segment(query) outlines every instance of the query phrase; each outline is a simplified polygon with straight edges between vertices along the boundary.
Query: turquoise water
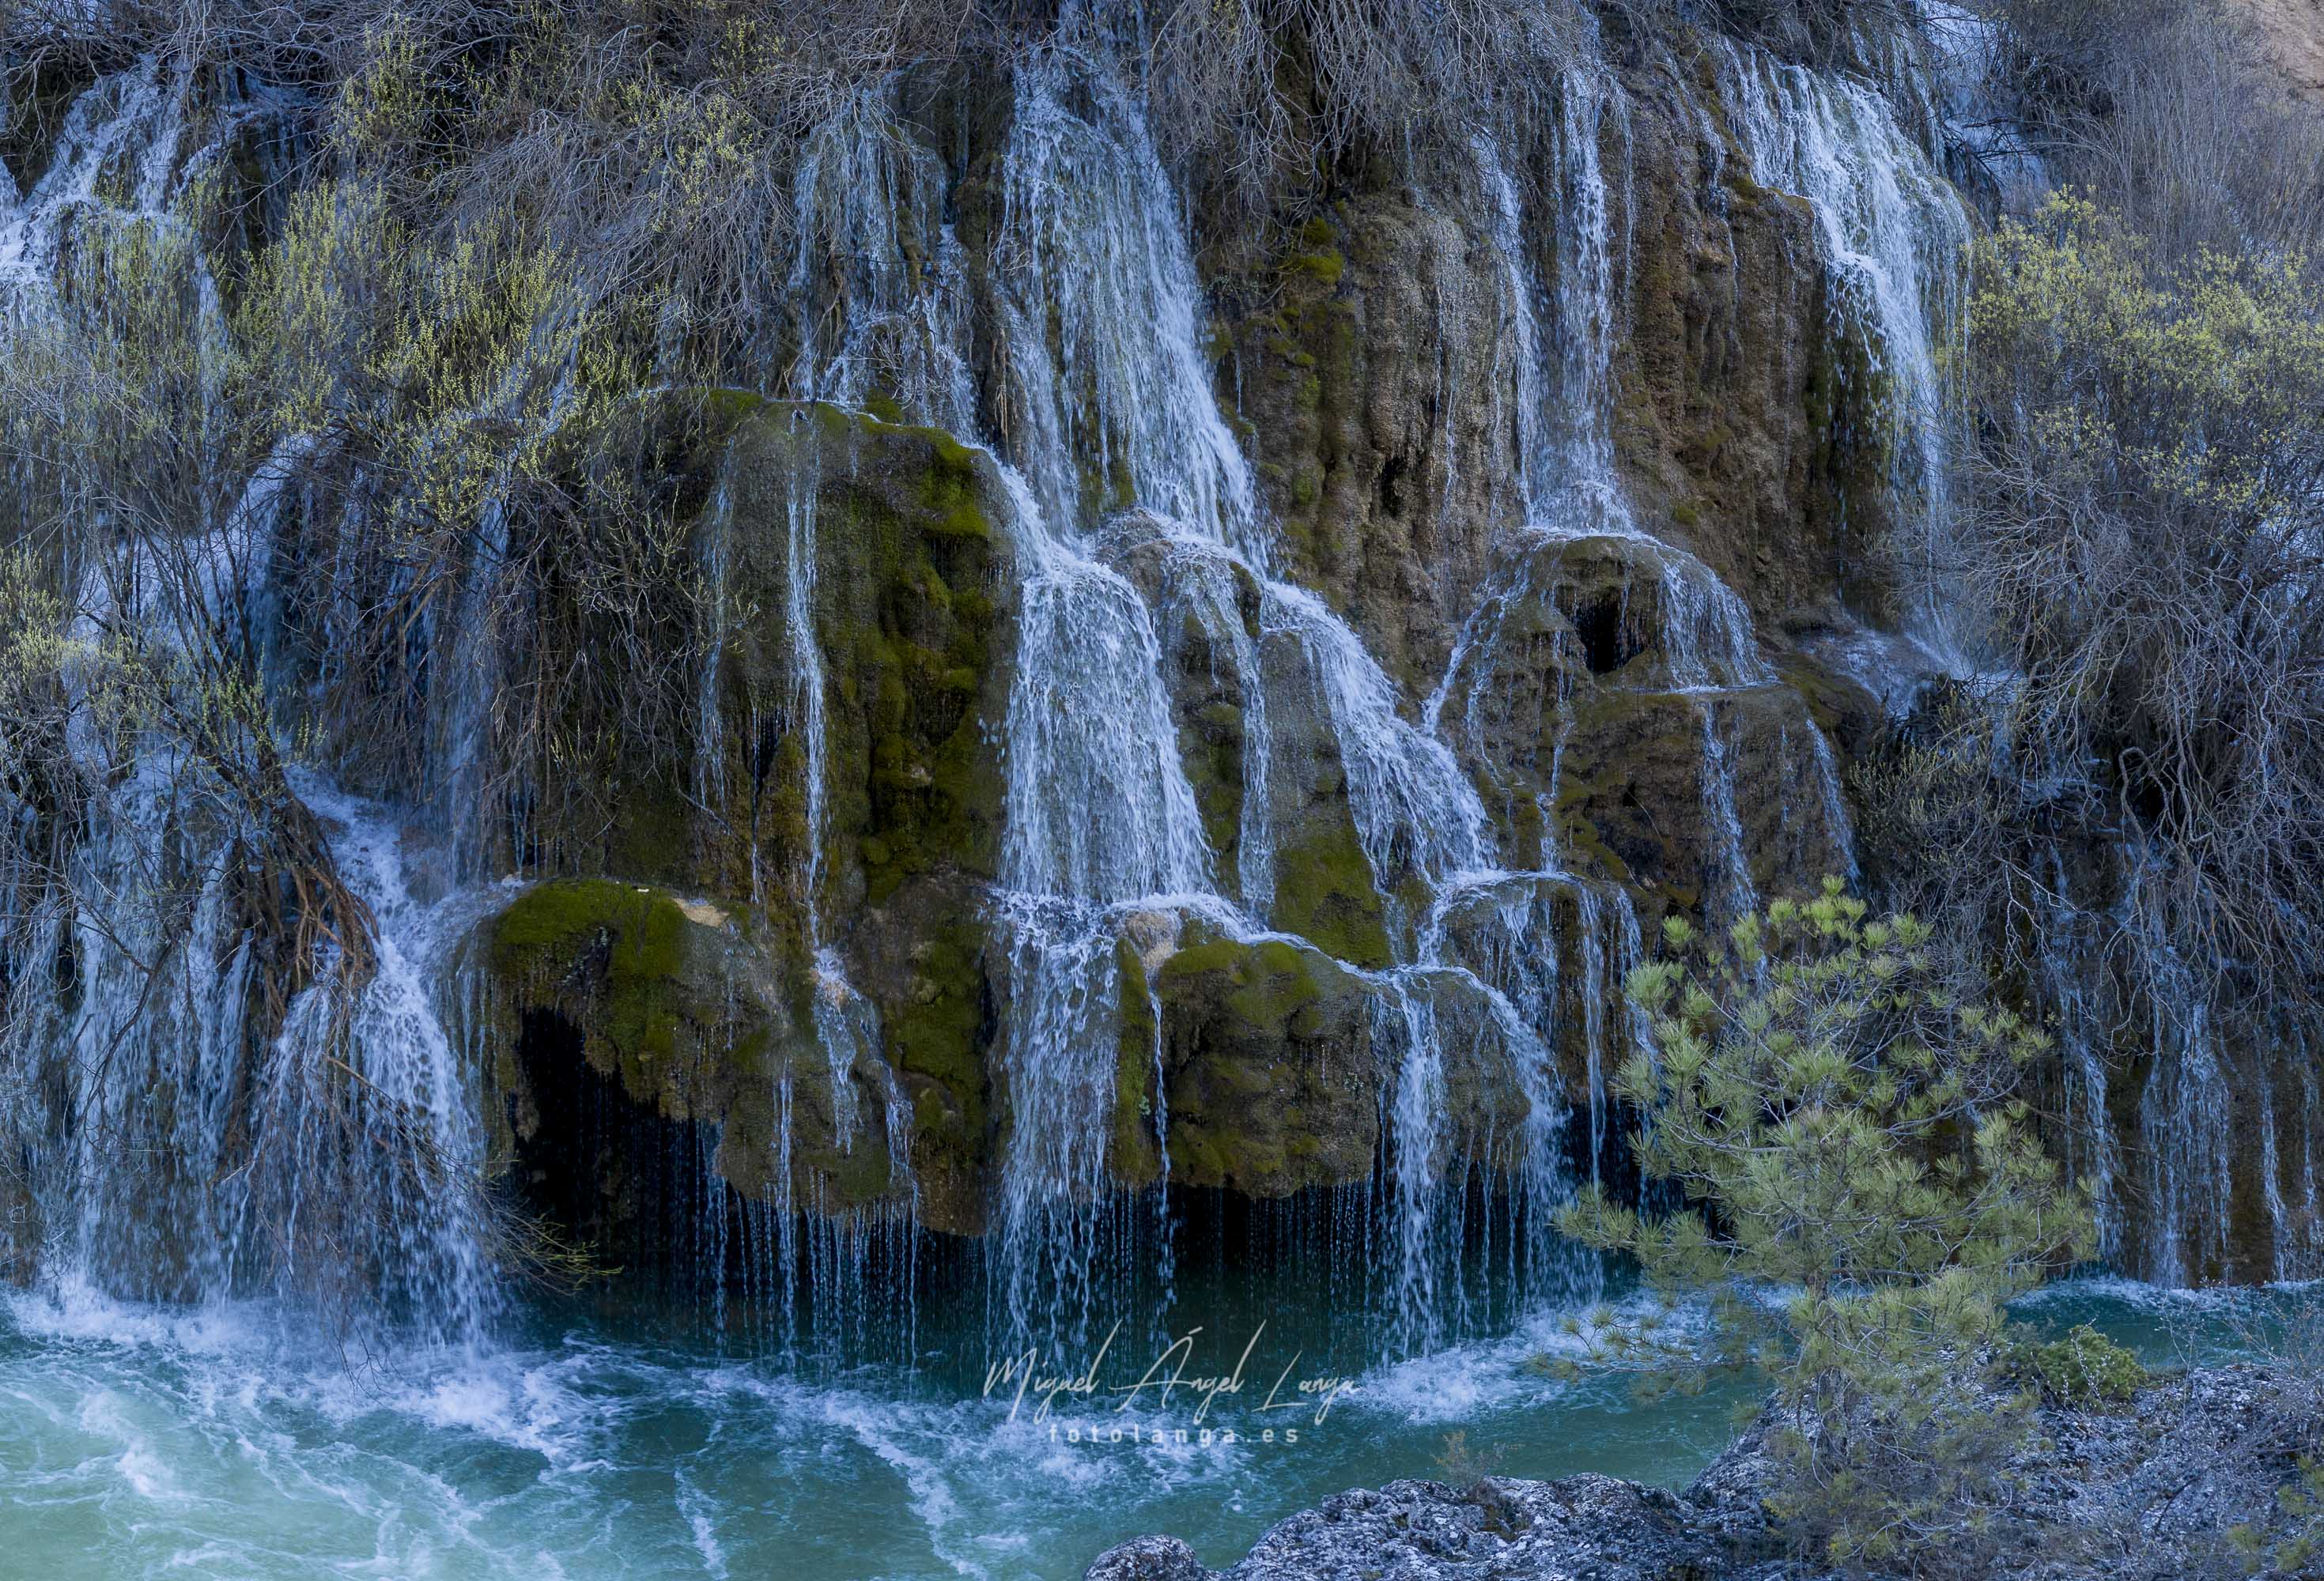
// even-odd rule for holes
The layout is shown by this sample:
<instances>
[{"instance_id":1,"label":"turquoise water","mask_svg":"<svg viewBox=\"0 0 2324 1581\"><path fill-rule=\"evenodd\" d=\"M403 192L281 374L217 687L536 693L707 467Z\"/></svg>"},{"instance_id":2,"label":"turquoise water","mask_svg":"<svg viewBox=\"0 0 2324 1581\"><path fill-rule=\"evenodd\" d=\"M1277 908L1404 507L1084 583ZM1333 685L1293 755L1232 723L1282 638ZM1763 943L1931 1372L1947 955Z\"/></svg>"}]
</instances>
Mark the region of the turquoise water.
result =
<instances>
[{"instance_id":1,"label":"turquoise water","mask_svg":"<svg viewBox=\"0 0 2324 1581\"><path fill-rule=\"evenodd\" d=\"M809 1382L775 1363L627 1337L596 1315L536 1310L493 1349L371 1357L287 1341L283 1314L252 1307L190 1313L131 1307L72 1290L13 1299L0 1328L0 1552L9 1573L53 1576L786 1577L1073 1577L1104 1546L1151 1530L1186 1535L1214 1565L1236 1558L1270 1522L1336 1490L1459 1466L1541 1477L1589 1470L1682 1484L1716 1453L1757 1392L1739 1383L1644 1405L1618 1376L1561 1383L1530 1361L1579 1343L1550 1319L1508 1337L1353 1376L1344 1394L1272 1323L1250 1347L1241 1393L1139 1393L1125 1412L1111 1410L1153 1357L1110 1355L1096 1372L1103 1392L1042 1417L1031 1389L1012 1411L1006 1383L989 1400L962 1356L931 1347L919 1370L862 1369ZM2202 1305L2126 1284L2087 1281L2036 1298L2026 1316L2052 1327L2089 1319L2161 1362L2176 1358L2204 1326ZM1226 1373L1209 1351L1197 1335L1187 1376Z\"/></svg>"}]
</instances>

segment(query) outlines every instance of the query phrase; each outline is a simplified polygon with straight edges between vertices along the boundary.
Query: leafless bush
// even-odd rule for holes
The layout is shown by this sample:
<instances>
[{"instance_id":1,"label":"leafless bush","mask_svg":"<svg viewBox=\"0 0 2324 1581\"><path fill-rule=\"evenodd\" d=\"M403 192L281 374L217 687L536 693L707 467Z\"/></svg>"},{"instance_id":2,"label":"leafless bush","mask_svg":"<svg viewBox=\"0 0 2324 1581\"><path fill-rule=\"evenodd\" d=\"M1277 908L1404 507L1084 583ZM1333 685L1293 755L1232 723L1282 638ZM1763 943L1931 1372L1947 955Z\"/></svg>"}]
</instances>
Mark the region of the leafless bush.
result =
<instances>
[{"instance_id":1,"label":"leafless bush","mask_svg":"<svg viewBox=\"0 0 2324 1581\"><path fill-rule=\"evenodd\" d=\"M1150 43L1149 96L1166 147L1176 149L1232 209L1263 212L1287 187L1296 193L1331 160L1358 145L1412 148L1464 135L1478 125L1527 114L1574 60L1588 23L1572 0L1456 0L1443 5L1352 0L1181 0L1155 14Z\"/></svg>"},{"instance_id":2,"label":"leafless bush","mask_svg":"<svg viewBox=\"0 0 2324 1581\"><path fill-rule=\"evenodd\" d=\"M2019 111L2062 184L2086 190L2167 257L2191 257L2205 246L2232 253L2253 247L2310 248L2324 236L2324 115L2315 103L2298 97L2273 62L2248 13L2218 0L1993 0L1993 13L2004 25L2004 55L1996 64L1996 80L2015 87Z\"/></svg>"},{"instance_id":3,"label":"leafless bush","mask_svg":"<svg viewBox=\"0 0 2324 1581\"><path fill-rule=\"evenodd\" d=\"M1966 458L1969 572L2015 641L2024 681L2009 695L2015 739L2042 742L2053 763L2094 771L2113 797L2112 827L2161 855L2137 871L2135 901L2190 959L2210 961L2284 997L2303 997L2319 979L2324 946L2308 899L2324 879L2324 849L2314 811L2324 803L2324 444L2316 350L2324 291L2304 259L2207 255L2184 262L2091 207L2061 202L2029 227L2008 227L1985 249L1971 329L1978 348L1969 380L1981 439Z\"/></svg>"}]
</instances>

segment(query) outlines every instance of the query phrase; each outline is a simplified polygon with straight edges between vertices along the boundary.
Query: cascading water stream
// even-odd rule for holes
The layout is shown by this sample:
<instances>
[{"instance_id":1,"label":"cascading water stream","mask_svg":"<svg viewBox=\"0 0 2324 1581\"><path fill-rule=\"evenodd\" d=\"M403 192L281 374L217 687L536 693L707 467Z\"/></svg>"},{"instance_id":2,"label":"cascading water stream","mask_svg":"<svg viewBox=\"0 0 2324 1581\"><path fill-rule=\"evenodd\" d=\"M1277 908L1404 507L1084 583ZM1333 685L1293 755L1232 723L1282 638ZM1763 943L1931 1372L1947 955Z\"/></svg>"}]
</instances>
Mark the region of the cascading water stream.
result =
<instances>
[{"instance_id":1,"label":"cascading water stream","mask_svg":"<svg viewBox=\"0 0 2324 1581\"><path fill-rule=\"evenodd\" d=\"M1014 1121L1002 1175L1003 1302L1013 1332L1043 1332L1036 1313L1069 1311L1068 1332L1086 1324L1110 1187L1104 1145L1122 989L1116 940L1128 907L1189 907L1223 920L1231 937L1258 937L1274 898L1268 814L1269 687L1284 682L1261 663L1275 635L1291 642L1343 765L1360 841L1383 895L1410 878L1429 888L1494 864L1485 813L1447 748L1399 716L1392 685L1349 629L1309 592L1276 579L1248 465L1220 416L1196 340L1200 298L1175 200L1134 106L1087 57L1059 48L1019 71L998 256L1005 269L1015 456L1042 509L1019 501L1024 618L1010 720L1004 915L1011 940L1012 1007L1003 1038ZM1137 587L1107 563L1101 524L1063 529L1109 488L1159 525L1165 579L1191 599L1215 649L1233 655L1245 702L1244 807L1235 887L1247 914L1227 896L1184 768L1151 615ZM1397 1279L1400 1334L1415 1343L1433 1335L1446 1148L1430 1073L1443 1066L1433 1013L1406 976L1448 967L1406 944L1410 964L1379 980L1375 1015L1385 1078L1402 1097L1388 1104L1402 1270ZM1545 1159L1561 1112L1537 1072L1526 1073L1542 1111L1529 1156ZM1258 590L1259 638L1246 631L1231 589L1240 575Z\"/></svg>"},{"instance_id":2,"label":"cascading water stream","mask_svg":"<svg viewBox=\"0 0 2324 1581\"><path fill-rule=\"evenodd\" d=\"M1923 26L1934 59L1934 86L1941 92L1941 120L1957 153L1950 163L1960 169L1963 183L1983 183L2006 211L2029 212L2052 185L2045 161L2033 151L2025 131L2008 112L2008 54L2002 23L1942 0L1932 0L1923 7Z\"/></svg>"},{"instance_id":3,"label":"cascading water stream","mask_svg":"<svg viewBox=\"0 0 2324 1581\"><path fill-rule=\"evenodd\" d=\"M112 642L176 659L168 684L268 656L276 602L268 577L290 473L314 446L294 436L262 462L208 530L147 538L99 535L61 547L75 685L66 738L74 769L96 785L44 888L16 887L5 908L16 937L69 970L10 982L5 1022L9 1122L25 1154L54 1275L129 1294L218 1303L252 1295L279 1298L309 1335L317 1297L336 1301L343 1323L464 1343L482 1333L498 1306L491 1216L482 1196L482 1116L473 1074L435 1003L454 944L486 899L471 890L423 900L412 891L392 818L303 769L273 782L263 766L283 749L257 720L216 731L203 753L123 733L94 691ZM175 205L254 111L232 102L210 115L208 143L189 149L188 82L150 60L93 85L67 113L45 175L0 214L0 327L35 336L67 300L60 272L133 226L180 242L193 303L188 321L205 409L222 400L223 321L206 258ZM253 885L289 827L310 823L345 893L304 960L285 955L253 908ZM71 312L106 312L102 296L82 296Z\"/></svg>"},{"instance_id":4,"label":"cascading water stream","mask_svg":"<svg viewBox=\"0 0 2324 1581\"><path fill-rule=\"evenodd\" d=\"M1976 675L1977 633L1964 628L1950 541L1945 396L1936 350L1960 334L1969 217L1959 197L1873 87L1853 79L1775 61L1758 51L1720 40L1715 46L1719 91L1729 124L1761 184L1807 198L1816 216L1824 262L1836 290L1842 325L1857 336L1881 398L1889 432L1890 489L1898 519L1897 556L1911 612L1910 630L1956 675Z\"/></svg>"},{"instance_id":5,"label":"cascading water stream","mask_svg":"<svg viewBox=\"0 0 2324 1581\"><path fill-rule=\"evenodd\" d=\"M1558 602L1568 571L1609 560L1619 566L1620 600L1609 618L1620 631L1645 619L1636 640L1660 656L1646 684L1680 695L1699 723L1701 804L1713 913L1730 915L1757 904L1738 816L1726 698L1774 683L1742 602L1695 557L1638 528L1615 467L1607 417L1612 404L1618 211L1601 150L1609 137L1628 147L1628 111L1612 84L1580 74L1562 88L1554 179L1559 290L1543 293L1534 273L1525 198L1489 138L1474 143L1479 179L1489 200L1515 367L1517 467L1525 517L1456 646L1425 717L1470 750L1485 757L1484 712L1499 685L1508 623L1517 611ZM1592 1172L1600 1168L1610 1127L1605 1074L1614 1052L1643 1034L1619 988L1630 964L1640 959L1638 922L1627 891L1575 878L1554 808L1572 721L1574 666L1557 671L1554 735L1542 787L1533 794L1542 833L1542 876L1573 896ZM1497 918L1499 961L1490 973L1519 1004L1550 1005L1556 997L1554 977L1510 964L1556 930L1524 918L1524 901ZM1828 748L1811 755L1809 816L1821 819L1835 849L1850 846Z\"/></svg>"}]
</instances>

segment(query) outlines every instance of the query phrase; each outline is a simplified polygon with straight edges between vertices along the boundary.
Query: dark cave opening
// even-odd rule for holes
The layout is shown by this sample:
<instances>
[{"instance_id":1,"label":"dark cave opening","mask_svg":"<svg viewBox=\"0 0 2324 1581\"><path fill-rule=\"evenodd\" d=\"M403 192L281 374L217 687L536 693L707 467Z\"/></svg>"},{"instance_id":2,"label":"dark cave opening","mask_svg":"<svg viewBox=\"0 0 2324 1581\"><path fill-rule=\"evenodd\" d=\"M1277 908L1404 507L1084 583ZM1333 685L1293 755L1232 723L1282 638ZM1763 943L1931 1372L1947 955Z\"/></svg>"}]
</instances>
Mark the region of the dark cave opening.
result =
<instances>
[{"instance_id":1,"label":"dark cave opening","mask_svg":"<svg viewBox=\"0 0 2324 1581\"><path fill-rule=\"evenodd\" d=\"M673 1295L693 1295L725 1278L729 1248L715 1232L733 1193L711 1166L715 1136L694 1122L671 1120L626 1094L619 1079L590 1066L579 1031L561 1015L538 1010L525 1014L517 1044L518 1084L505 1099L516 1145L512 1177L522 1207L631 1288Z\"/></svg>"},{"instance_id":2,"label":"dark cave opening","mask_svg":"<svg viewBox=\"0 0 2324 1581\"><path fill-rule=\"evenodd\" d=\"M1639 632L1626 619L1626 601L1619 592L1607 592L1575 610L1571 618L1582 647L1584 661L1591 674L1604 675L1620 668L1643 650L1645 644Z\"/></svg>"}]
</instances>

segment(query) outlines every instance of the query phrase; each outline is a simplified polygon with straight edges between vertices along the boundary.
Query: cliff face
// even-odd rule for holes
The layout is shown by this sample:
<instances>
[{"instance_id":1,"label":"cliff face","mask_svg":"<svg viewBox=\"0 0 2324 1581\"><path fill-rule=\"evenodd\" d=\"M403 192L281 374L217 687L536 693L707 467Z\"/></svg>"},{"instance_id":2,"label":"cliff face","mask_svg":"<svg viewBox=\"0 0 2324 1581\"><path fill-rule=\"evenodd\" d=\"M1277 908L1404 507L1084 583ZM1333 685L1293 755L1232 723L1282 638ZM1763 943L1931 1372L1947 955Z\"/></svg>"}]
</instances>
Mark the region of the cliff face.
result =
<instances>
[{"instance_id":1,"label":"cliff face","mask_svg":"<svg viewBox=\"0 0 2324 1581\"><path fill-rule=\"evenodd\" d=\"M1342 151L1265 243L1208 248L1105 39L1065 37L1001 69L911 67L848 99L815 129L790 179L789 258L769 260L719 384L663 378L684 303L659 302L651 353L577 455L558 427L577 353L546 382L525 473L537 492L626 511L527 514L502 479L445 535L338 455L351 428L295 437L229 487L216 532L238 575L200 584L261 656L286 741L351 695L374 712L325 722L310 773L275 797L299 827L361 832L321 775L396 809L394 883L352 895L427 957L473 1015L419 1047L483 1118L429 1146L467 1156L586 1238L645 1249L669 1215L744 1209L851 1236L872 1226L982 1236L1013 1325L1087 1301L1138 1188L1214 1188L1257 1199L1360 1186L1390 1255L1379 1291L1407 1343L1442 1336L1472 1198L1505 1205L1510 1278L1536 1291L1567 1277L1547 1217L1577 1180L1627 1167L1606 1078L1637 1036L1619 986L1665 915L1710 923L1858 868L1848 768L1876 753L1956 636L1924 570L1945 520L1943 375L1970 212L1942 172L1941 97L1914 32L1886 19L1831 28L1813 67L1692 25L1656 33L1610 16L1526 102L1455 137ZM185 292L211 334L251 279L206 263L282 228L286 192L312 172L276 101L144 63L93 85L60 79L7 107L8 222L30 305L69 319L91 226L169 225L174 192L229 185L232 235L196 237ZM2073 1156L2106 1164L2114 1250L2163 1273L2282 1272L2314 1198L2305 1089L2267 1089L2267 1163L2235 1172L2222 1079L2185 1038L2122 1063L2090 995L2030 984L2090 1024L2058 1072ZM43 1014L63 1045L134 986L51 933ZM12 473L13 533L35 538L58 515L45 473ZM90 1102L63 1083L24 1122L57 1144ZM659 556L641 589L603 545L629 531ZM139 1080L233 1086L157 1050ZM358 474L311 493L282 482L283 457ZM606 1115L632 1128L630 1153L582 1144ZM198 851L225 839L157 814Z\"/></svg>"},{"instance_id":2,"label":"cliff face","mask_svg":"<svg viewBox=\"0 0 2324 1581\"><path fill-rule=\"evenodd\" d=\"M1755 179L1702 38L1579 69L1551 114L1418 161L1363 161L1269 256L1194 284L1183 216L1109 111L1018 93L922 97L956 146L891 199L900 215L957 213L944 239L906 238L956 272L975 399L946 417L912 390L874 381L856 400L982 434L1009 417L1019 434L996 455L865 415L706 392L659 415L686 443L647 446L685 498L710 583L700 711L665 777L622 786L603 830L547 830L558 867L706 898L726 921L747 1027L687 1007L708 990L666 977L703 1080L648 1075L592 1029L622 1015L621 929L582 918L551 947L490 955L508 1013L555 1013L636 1102L723 1124L720 1170L741 1190L764 1190L764 1093L795 1071L790 1200L838 1210L910 1194L921 1224L976 1233L1022 1177L1026 1095L1080 1043L1068 1111L1100 1132L1105 1176L1271 1195L1371 1180L1382 1159L1423 1151L1430 1174L1499 1180L1619 1164L1603 1079L1631 1032L1618 983L1663 915L1709 916L1854 869L1841 764L1883 729L1879 700L1819 657L1885 599L1877 560L1892 439L1862 323L1840 310L1812 204ZM1036 732L1093 707L1161 710L1157 736L1104 736L1116 750L1163 749L1136 773L1183 777L1192 861L1115 878L1104 850L1044 887L1051 853L1010 846L1012 796L1038 796L1062 848L1141 815L1137 787L1018 780ZM1151 644L1152 679L1101 702L1057 672L1054 561L1073 556L1075 604L1135 600L1102 644ZM1028 171L1028 134L1063 115L1083 165ZM1081 187L1073 238L1028 229L1058 181ZM890 282L842 279L824 313L870 312ZM1028 278L1028 252L1065 239L1097 247ZM1051 373L1031 380L1009 335L1046 335ZM1158 315L1097 345L1092 311ZM1152 280L1074 284L1072 271L1144 269ZM1069 942L1035 902L1088 911ZM833 1115L893 1116L841 1144ZM1065 985L1044 977L1069 951L1089 958ZM1250 459L1204 450L1207 423Z\"/></svg>"}]
</instances>

